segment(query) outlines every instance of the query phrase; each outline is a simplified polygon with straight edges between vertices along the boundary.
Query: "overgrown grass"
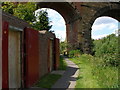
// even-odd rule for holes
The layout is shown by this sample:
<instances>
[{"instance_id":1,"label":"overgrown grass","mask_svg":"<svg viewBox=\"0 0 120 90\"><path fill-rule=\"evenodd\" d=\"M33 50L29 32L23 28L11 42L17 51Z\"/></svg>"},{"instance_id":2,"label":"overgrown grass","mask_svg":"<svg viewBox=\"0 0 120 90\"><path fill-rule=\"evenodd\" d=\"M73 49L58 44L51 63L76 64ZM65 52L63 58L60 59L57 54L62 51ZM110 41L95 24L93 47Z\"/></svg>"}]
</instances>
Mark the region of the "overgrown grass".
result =
<instances>
[{"instance_id":1,"label":"overgrown grass","mask_svg":"<svg viewBox=\"0 0 120 90\"><path fill-rule=\"evenodd\" d=\"M67 65L66 62L65 62L63 57L61 55L60 58L59 66L58 70L66 70Z\"/></svg>"},{"instance_id":2,"label":"overgrown grass","mask_svg":"<svg viewBox=\"0 0 120 90\"><path fill-rule=\"evenodd\" d=\"M48 74L44 76L40 79L40 81L34 86L36 87L47 88L51 88L55 83L61 76L62 75L54 74Z\"/></svg>"},{"instance_id":3,"label":"overgrown grass","mask_svg":"<svg viewBox=\"0 0 120 90\"><path fill-rule=\"evenodd\" d=\"M79 57L69 59L71 60L79 66L80 70L79 77L78 76L77 81L76 88L118 88L119 84L118 86L118 67L116 67L108 66L104 65L103 60L100 59L92 56L90 55L89 55L86 54L82 55Z\"/></svg>"}]
</instances>

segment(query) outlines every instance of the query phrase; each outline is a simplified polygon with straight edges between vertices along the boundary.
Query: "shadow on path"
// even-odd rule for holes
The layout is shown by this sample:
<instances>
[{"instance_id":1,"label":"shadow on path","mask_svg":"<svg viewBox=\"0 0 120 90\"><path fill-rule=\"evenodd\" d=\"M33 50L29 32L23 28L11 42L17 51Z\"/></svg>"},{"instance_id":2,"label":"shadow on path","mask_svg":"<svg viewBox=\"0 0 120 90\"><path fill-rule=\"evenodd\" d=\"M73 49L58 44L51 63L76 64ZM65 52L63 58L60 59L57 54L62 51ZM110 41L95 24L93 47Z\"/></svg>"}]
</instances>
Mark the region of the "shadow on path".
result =
<instances>
[{"instance_id":1,"label":"shadow on path","mask_svg":"<svg viewBox=\"0 0 120 90\"><path fill-rule=\"evenodd\" d=\"M78 75L76 73L78 69L79 69L77 65L72 62L73 61L68 60L68 58L64 58L67 64L68 65L66 70L62 77L52 86L52 89L58 88L62 88L66 89L71 88L75 88L76 80Z\"/></svg>"}]
</instances>

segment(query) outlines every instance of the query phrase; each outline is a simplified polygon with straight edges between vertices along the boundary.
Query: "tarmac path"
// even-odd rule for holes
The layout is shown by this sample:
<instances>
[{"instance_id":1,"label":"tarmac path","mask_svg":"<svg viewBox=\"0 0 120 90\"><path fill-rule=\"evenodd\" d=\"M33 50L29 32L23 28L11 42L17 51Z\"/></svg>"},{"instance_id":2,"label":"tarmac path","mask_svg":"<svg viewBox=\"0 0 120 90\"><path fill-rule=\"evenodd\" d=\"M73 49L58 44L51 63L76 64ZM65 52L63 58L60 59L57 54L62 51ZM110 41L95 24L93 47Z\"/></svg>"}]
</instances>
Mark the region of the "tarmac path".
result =
<instances>
[{"instance_id":1,"label":"tarmac path","mask_svg":"<svg viewBox=\"0 0 120 90\"><path fill-rule=\"evenodd\" d=\"M71 89L75 88L76 82L77 79L76 79L78 76L79 71L79 67L67 58L64 58L64 60L65 60L67 64L67 68L65 72L64 72L62 76L52 87L52 89L56 89L55 88L57 89L62 88L66 90L67 89Z\"/></svg>"}]
</instances>

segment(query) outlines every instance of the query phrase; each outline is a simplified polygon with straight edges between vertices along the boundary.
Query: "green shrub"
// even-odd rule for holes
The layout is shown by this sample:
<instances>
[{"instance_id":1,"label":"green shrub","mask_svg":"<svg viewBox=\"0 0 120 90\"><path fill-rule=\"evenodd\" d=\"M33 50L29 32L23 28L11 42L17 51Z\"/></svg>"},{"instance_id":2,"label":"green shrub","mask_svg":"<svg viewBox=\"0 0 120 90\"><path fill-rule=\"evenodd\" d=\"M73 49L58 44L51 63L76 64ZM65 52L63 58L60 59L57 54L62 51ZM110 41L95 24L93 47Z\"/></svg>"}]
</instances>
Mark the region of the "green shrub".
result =
<instances>
[{"instance_id":1,"label":"green shrub","mask_svg":"<svg viewBox=\"0 0 120 90\"><path fill-rule=\"evenodd\" d=\"M118 66L119 64L118 55L115 53L114 55L110 54L106 54L102 56L102 58L104 62L107 66Z\"/></svg>"},{"instance_id":2,"label":"green shrub","mask_svg":"<svg viewBox=\"0 0 120 90\"><path fill-rule=\"evenodd\" d=\"M83 53L79 50L71 50L69 53L69 57L78 57Z\"/></svg>"},{"instance_id":3,"label":"green shrub","mask_svg":"<svg viewBox=\"0 0 120 90\"><path fill-rule=\"evenodd\" d=\"M94 42L94 48L93 49L95 52L95 56L101 58L102 58L102 59L106 66L107 65L114 66L118 66L119 65L118 58L118 38L119 37L115 36L115 34L112 34L108 36L103 38L103 39L98 40L94 40L93 44Z\"/></svg>"}]
</instances>

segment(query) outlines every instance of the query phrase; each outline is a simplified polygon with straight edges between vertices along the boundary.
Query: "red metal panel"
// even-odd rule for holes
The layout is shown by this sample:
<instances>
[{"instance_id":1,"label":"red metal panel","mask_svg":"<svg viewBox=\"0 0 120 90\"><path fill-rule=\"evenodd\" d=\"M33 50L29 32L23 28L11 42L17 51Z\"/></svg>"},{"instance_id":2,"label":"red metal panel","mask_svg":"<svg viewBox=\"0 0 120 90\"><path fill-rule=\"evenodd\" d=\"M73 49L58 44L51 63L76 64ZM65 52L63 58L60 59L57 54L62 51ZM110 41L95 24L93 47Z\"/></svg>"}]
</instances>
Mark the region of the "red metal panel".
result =
<instances>
[{"instance_id":1,"label":"red metal panel","mask_svg":"<svg viewBox=\"0 0 120 90\"><path fill-rule=\"evenodd\" d=\"M8 84L9 80L8 82L9 79L8 78L8 24L9 26L8 22L3 22L2 25L2 88L8 88L9 87Z\"/></svg>"},{"instance_id":2,"label":"red metal panel","mask_svg":"<svg viewBox=\"0 0 120 90\"><path fill-rule=\"evenodd\" d=\"M30 28L26 28L25 31L25 47L26 55L25 59L26 57L25 64L25 70L26 68L25 73L25 82L26 80L25 85L27 88L30 87L35 83L36 83L36 82L39 78L39 36L37 35L39 35L38 31L34 30Z\"/></svg>"},{"instance_id":3,"label":"red metal panel","mask_svg":"<svg viewBox=\"0 0 120 90\"><path fill-rule=\"evenodd\" d=\"M59 44L59 39L55 38L55 69L58 69L59 65L60 54L60 50L59 47L60 49Z\"/></svg>"}]
</instances>

